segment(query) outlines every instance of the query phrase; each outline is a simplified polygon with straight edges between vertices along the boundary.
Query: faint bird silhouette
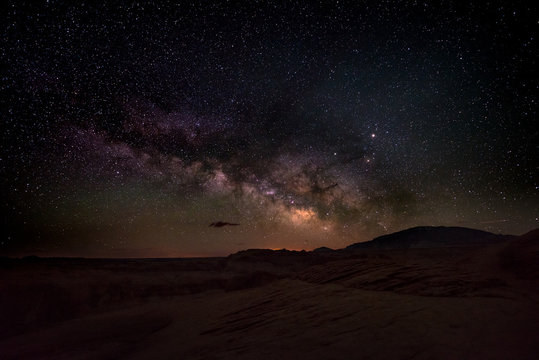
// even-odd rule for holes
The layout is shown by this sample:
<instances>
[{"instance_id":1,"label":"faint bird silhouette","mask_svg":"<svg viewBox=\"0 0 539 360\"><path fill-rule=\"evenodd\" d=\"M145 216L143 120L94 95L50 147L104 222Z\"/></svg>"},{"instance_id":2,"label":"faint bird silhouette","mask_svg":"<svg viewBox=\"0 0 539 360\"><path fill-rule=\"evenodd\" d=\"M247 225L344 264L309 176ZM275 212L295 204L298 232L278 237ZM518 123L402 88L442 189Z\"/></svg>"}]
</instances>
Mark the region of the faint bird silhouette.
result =
<instances>
[{"instance_id":1,"label":"faint bird silhouette","mask_svg":"<svg viewBox=\"0 0 539 360\"><path fill-rule=\"evenodd\" d=\"M214 222L209 225L209 227L214 227L218 228L226 226L237 226L241 224L237 223L233 223L218 221L219 222Z\"/></svg>"}]
</instances>

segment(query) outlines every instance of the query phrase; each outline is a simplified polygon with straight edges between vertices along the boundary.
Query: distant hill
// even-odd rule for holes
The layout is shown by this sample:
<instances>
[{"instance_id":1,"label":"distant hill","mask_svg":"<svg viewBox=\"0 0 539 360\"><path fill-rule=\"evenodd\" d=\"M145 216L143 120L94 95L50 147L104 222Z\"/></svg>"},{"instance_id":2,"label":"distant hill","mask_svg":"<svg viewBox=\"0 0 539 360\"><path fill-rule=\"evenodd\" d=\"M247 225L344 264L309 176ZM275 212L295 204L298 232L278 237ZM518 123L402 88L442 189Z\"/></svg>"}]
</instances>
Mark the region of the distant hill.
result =
<instances>
[{"instance_id":1,"label":"distant hill","mask_svg":"<svg viewBox=\"0 0 539 360\"><path fill-rule=\"evenodd\" d=\"M400 249L450 247L457 247L483 245L506 241L516 238L516 236L508 235L495 234L479 230L461 227L415 227L406 230L378 237L370 241L352 244L344 249L347 250L374 249Z\"/></svg>"},{"instance_id":2,"label":"distant hill","mask_svg":"<svg viewBox=\"0 0 539 360\"><path fill-rule=\"evenodd\" d=\"M331 252L335 251L335 250L328 247L320 247L313 250L311 251L314 253L324 253Z\"/></svg>"},{"instance_id":3,"label":"distant hill","mask_svg":"<svg viewBox=\"0 0 539 360\"><path fill-rule=\"evenodd\" d=\"M523 235L518 237L509 243L507 247L500 253L500 258L502 265L505 269L511 270L516 274L518 278L539 280L539 229L535 229Z\"/></svg>"},{"instance_id":4,"label":"distant hill","mask_svg":"<svg viewBox=\"0 0 539 360\"><path fill-rule=\"evenodd\" d=\"M533 240L534 241L539 241L539 228L532 230L520 236L521 239Z\"/></svg>"}]
</instances>

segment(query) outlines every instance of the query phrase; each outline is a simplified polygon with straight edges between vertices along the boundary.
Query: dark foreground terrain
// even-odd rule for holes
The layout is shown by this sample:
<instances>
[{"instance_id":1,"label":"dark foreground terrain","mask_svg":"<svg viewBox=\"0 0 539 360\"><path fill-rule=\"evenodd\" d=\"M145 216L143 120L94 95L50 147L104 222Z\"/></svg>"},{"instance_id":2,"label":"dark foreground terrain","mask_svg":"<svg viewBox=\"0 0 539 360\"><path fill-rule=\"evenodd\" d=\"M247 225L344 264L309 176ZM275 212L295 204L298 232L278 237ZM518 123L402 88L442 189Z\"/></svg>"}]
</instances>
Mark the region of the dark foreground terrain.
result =
<instances>
[{"instance_id":1,"label":"dark foreground terrain","mask_svg":"<svg viewBox=\"0 0 539 360\"><path fill-rule=\"evenodd\" d=\"M536 359L539 353L539 232L535 231L520 237L500 236L463 229L417 228L374 240L370 245L353 246L342 250L321 249L311 252L249 250L223 258L191 259L146 259L134 260L41 258L1 259L0 266L0 359L7 359L304 359Z\"/></svg>"}]
</instances>

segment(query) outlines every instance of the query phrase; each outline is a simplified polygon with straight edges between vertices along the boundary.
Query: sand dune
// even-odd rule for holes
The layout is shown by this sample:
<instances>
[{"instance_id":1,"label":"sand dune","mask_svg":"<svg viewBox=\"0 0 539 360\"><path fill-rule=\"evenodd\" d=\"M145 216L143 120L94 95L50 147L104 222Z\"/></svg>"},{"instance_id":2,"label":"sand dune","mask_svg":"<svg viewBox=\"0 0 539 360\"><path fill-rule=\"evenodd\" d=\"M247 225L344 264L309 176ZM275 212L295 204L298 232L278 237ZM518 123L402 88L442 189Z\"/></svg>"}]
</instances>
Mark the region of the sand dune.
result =
<instances>
[{"instance_id":1,"label":"sand dune","mask_svg":"<svg viewBox=\"0 0 539 360\"><path fill-rule=\"evenodd\" d=\"M238 253L227 258L197 259L94 260L84 259L3 259L0 281L1 306L0 351L3 359L49 358L54 359L254 359L533 359L539 352L539 280L537 269L539 240L536 233L475 246L411 249L305 252L253 250Z\"/></svg>"}]
</instances>

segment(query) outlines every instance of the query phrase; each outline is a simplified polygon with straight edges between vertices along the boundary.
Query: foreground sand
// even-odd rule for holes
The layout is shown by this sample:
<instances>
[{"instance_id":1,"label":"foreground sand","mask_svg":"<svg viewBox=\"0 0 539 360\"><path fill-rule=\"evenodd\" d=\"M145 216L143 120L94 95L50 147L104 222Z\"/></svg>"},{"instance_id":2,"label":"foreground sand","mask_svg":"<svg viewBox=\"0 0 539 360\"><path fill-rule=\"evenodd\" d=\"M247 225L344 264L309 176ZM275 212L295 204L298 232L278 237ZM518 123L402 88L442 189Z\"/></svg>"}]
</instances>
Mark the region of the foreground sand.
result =
<instances>
[{"instance_id":1,"label":"foreground sand","mask_svg":"<svg viewBox=\"0 0 539 360\"><path fill-rule=\"evenodd\" d=\"M52 358L57 359L441 359L535 359L539 353L539 295L535 273L521 269L523 265L533 268L536 243L519 241L474 249L437 249L321 255L279 252L248 252L228 259L108 261L91 260L12 262L5 266L2 275L2 336L0 343L2 359Z\"/></svg>"}]
</instances>

